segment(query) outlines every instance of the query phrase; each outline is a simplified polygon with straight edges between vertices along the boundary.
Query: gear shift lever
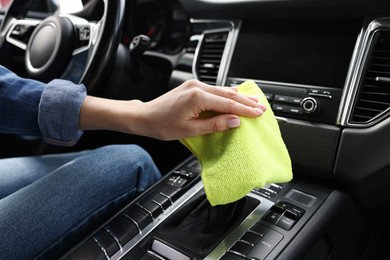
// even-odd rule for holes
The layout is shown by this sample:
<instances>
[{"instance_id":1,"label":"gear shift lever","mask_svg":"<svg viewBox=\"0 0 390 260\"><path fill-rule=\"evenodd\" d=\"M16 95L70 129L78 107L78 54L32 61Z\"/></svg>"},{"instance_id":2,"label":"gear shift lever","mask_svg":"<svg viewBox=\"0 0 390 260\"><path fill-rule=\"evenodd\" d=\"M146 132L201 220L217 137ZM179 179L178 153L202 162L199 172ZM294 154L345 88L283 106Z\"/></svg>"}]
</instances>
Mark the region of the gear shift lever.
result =
<instances>
[{"instance_id":1,"label":"gear shift lever","mask_svg":"<svg viewBox=\"0 0 390 260\"><path fill-rule=\"evenodd\" d=\"M141 65L141 57L145 51L149 49L151 41L149 37L141 34L134 37L129 47L130 53L130 66L129 71L134 81L138 83L142 81L143 77L143 75Z\"/></svg>"},{"instance_id":2,"label":"gear shift lever","mask_svg":"<svg viewBox=\"0 0 390 260\"><path fill-rule=\"evenodd\" d=\"M259 203L259 201L250 197L245 197L233 203L219 206L211 206L203 191L197 194L159 227L155 230L155 235L163 241L167 241L170 245L176 245L202 258L209 254L235 227L237 227Z\"/></svg>"}]
</instances>

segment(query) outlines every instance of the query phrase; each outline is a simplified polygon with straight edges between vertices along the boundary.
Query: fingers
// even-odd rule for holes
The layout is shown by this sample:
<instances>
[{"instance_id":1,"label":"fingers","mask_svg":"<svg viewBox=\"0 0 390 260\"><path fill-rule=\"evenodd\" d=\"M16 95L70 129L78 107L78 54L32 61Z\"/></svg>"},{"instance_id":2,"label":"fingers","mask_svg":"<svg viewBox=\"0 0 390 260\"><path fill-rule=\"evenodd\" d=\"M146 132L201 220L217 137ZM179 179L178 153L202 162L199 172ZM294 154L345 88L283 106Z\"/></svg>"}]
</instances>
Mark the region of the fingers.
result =
<instances>
[{"instance_id":1,"label":"fingers","mask_svg":"<svg viewBox=\"0 0 390 260\"><path fill-rule=\"evenodd\" d=\"M254 104L247 105L235 100L215 95L207 95L204 110L217 112L225 114L232 114L240 116L251 117L256 117L261 115L265 112L266 108L263 104L259 104L253 101Z\"/></svg>"},{"instance_id":2,"label":"fingers","mask_svg":"<svg viewBox=\"0 0 390 260\"><path fill-rule=\"evenodd\" d=\"M208 85L204 86L203 85L203 89L208 92L218 96L233 100L237 102L241 103L245 105L255 107L259 107L260 109L258 102L258 97L254 96L250 96L239 93L238 93L236 88L224 87L219 87Z\"/></svg>"},{"instance_id":3,"label":"fingers","mask_svg":"<svg viewBox=\"0 0 390 260\"><path fill-rule=\"evenodd\" d=\"M210 118L204 119L197 119L192 121L191 123L191 127L194 136L198 135L202 135L216 132L220 132L239 127L241 124L240 120L238 116L232 115L221 114Z\"/></svg>"},{"instance_id":4,"label":"fingers","mask_svg":"<svg viewBox=\"0 0 390 260\"><path fill-rule=\"evenodd\" d=\"M226 113L233 114L241 116L254 117L261 115L266 110L266 106L258 103L258 97L245 95L237 92L237 88L224 87L220 87L209 85L199 81L190 81L189 83L191 87L196 87L204 91L204 97L202 94L202 99L198 102L202 102L205 110L209 110L218 112L222 113Z\"/></svg>"}]
</instances>

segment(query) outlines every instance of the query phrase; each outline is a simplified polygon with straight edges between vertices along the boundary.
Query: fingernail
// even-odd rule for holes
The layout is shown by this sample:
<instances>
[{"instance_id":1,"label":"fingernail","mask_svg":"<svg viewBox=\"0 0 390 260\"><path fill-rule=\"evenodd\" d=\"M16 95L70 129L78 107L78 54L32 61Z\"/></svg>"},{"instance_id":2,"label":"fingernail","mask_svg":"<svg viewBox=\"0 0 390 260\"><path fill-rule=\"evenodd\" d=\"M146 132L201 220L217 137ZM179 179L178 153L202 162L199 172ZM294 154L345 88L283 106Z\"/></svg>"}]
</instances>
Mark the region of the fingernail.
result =
<instances>
[{"instance_id":1,"label":"fingernail","mask_svg":"<svg viewBox=\"0 0 390 260\"><path fill-rule=\"evenodd\" d=\"M263 110L263 112L268 108L263 104L258 104L259 108Z\"/></svg>"},{"instance_id":2,"label":"fingernail","mask_svg":"<svg viewBox=\"0 0 390 260\"><path fill-rule=\"evenodd\" d=\"M240 119L236 118L234 119L232 119L228 120L228 127L231 128L235 128L240 126Z\"/></svg>"},{"instance_id":3,"label":"fingernail","mask_svg":"<svg viewBox=\"0 0 390 260\"><path fill-rule=\"evenodd\" d=\"M254 108L255 112L259 115L262 115L264 112L262 109L258 108Z\"/></svg>"}]
</instances>

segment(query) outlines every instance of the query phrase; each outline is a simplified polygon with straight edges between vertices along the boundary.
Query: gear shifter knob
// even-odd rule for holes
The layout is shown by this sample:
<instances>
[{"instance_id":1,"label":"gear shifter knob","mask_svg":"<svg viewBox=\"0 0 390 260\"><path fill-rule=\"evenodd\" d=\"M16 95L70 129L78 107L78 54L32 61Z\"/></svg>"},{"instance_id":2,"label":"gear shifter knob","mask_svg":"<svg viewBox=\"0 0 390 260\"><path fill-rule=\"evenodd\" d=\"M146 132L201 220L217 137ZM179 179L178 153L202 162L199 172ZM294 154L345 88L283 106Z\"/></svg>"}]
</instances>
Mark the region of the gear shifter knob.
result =
<instances>
[{"instance_id":1,"label":"gear shifter knob","mask_svg":"<svg viewBox=\"0 0 390 260\"><path fill-rule=\"evenodd\" d=\"M150 45L151 41L149 37L145 35L139 35L135 36L130 44L129 48L130 52L130 65L129 72L134 82L138 83L142 81L143 77L142 69L141 64L141 57L146 50L150 49Z\"/></svg>"},{"instance_id":2,"label":"gear shifter knob","mask_svg":"<svg viewBox=\"0 0 390 260\"><path fill-rule=\"evenodd\" d=\"M142 35L139 35L135 36L130 44L129 49L130 49L130 53L132 56L135 55L141 55L147 50L151 47L150 46L151 41L149 37L141 34Z\"/></svg>"}]
</instances>

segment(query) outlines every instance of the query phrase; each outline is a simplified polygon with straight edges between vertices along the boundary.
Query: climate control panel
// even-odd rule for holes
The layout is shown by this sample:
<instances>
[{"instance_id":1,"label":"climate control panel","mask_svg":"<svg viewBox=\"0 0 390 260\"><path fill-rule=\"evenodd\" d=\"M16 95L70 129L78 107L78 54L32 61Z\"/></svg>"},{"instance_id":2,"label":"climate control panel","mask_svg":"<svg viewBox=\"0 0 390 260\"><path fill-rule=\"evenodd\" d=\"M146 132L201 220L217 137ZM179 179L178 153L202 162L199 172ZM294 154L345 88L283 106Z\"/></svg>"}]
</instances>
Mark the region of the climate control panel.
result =
<instances>
[{"instance_id":1,"label":"climate control panel","mask_svg":"<svg viewBox=\"0 0 390 260\"><path fill-rule=\"evenodd\" d=\"M262 90L271 106L274 113L278 116L295 118L310 121L335 125L336 123L338 110L342 92L342 90L334 88L303 85L282 83L259 81L261 80L254 80ZM236 86L249 79L237 78L227 78L227 86Z\"/></svg>"}]
</instances>

